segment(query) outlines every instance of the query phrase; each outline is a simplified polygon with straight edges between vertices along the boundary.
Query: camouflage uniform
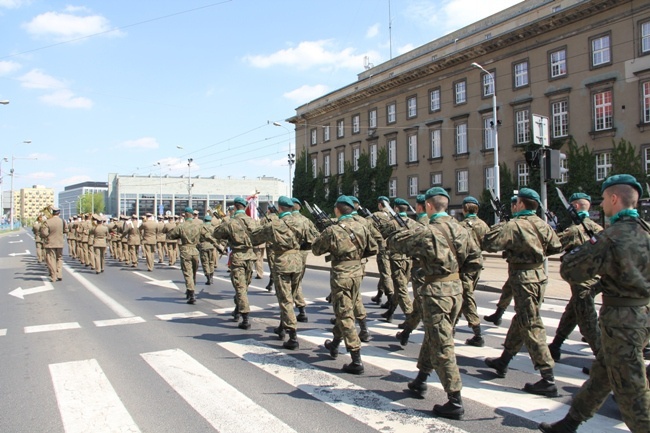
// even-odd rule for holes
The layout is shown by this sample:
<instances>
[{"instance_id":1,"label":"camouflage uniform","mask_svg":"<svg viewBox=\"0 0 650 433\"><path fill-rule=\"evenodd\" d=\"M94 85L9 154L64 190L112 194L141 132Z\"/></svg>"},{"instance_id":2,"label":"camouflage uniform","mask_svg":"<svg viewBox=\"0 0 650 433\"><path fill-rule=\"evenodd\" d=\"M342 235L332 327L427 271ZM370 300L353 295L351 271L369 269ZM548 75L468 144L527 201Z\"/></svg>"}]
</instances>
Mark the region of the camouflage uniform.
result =
<instances>
[{"instance_id":1,"label":"camouflage uniform","mask_svg":"<svg viewBox=\"0 0 650 433\"><path fill-rule=\"evenodd\" d=\"M379 280L377 286L378 292L376 298L378 302L382 294L391 299L394 293L393 283L391 273L390 261L389 258L390 254L387 250L385 241L382 237L381 239L376 239L379 249L376 260L379 274ZM381 211L372 213L381 220L388 221L392 218L390 216L387 212Z\"/></svg>"},{"instance_id":2,"label":"camouflage uniform","mask_svg":"<svg viewBox=\"0 0 650 433\"><path fill-rule=\"evenodd\" d=\"M309 249L300 251L302 262L302 270L299 279L299 285L294 298L295 306L299 308L303 313L304 318L304 309L306 306L306 302L303 294L302 283L306 270L307 258L309 254ZM318 233L312 221L301 214L300 211L293 211L292 216L294 217L295 223L301 225L303 230L306 230L311 233L310 242Z\"/></svg>"},{"instance_id":3,"label":"camouflage uniform","mask_svg":"<svg viewBox=\"0 0 650 433\"><path fill-rule=\"evenodd\" d=\"M420 289L426 284L425 277L420 264L420 259L414 257L412 261L411 278L413 293L413 297L412 312L399 327L401 328L410 330L409 334L418 327L422 317L422 309L421 304ZM425 225L429 225L429 216L425 213L417 214L416 222ZM408 341L408 335L404 335L406 339L402 340L402 332L398 333L397 338L401 340L404 346Z\"/></svg>"},{"instance_id":4,"label":"camouflage uniform","mask_svg":"<svg viewBox=\"0 0 650 433\"><path fill-rule=\"evenodd\" d=\"M201 225L200 230L199 244L198 247L200 254L200 259L204 274L207 280L206 284L211 286L214 272L214 257L216 254L216 250L215 246L219 243L213 238L212 234L215 227L211 225L211 220L204 220L204 224Z\"/></svg>"},{"instance_id":5,"label":"camouflage uniform","mask_svg":"<svg viewBox=\"0 0 650 433\"><path fill-rule=\"evenodd\" d=\"M568 414L575 420L582 422L592 417L608 397L609 391L613 391L624 421L632 433L650 431L650 390L648 385L642 351L647 344L650 334L650 228L636 216L621 216L600 234L596 244L586 243L564 256L560 271L563 278L571 284L578 284L588 280L595 275L600 275L603 298L603 303L600 312L601 348L591 369L590 376L574 397Z\"/></svg>"},{"instance_id":6,"label":"camouflage uniform","mask_svg":"<svg viewBox=\"0 0 650 433\"><path fill-rule=\"evenodd\" d=\"M398 305L407 318L413 311L412 303L407 287L411 272L412 262L410 257L405 254L395 251L388 248L388 253L390 268L390 273L393 289L393 294L389 299L388 311L381 315L389 322L392 322L392 317ZM400 212L399 215L406 224L406 229L412 227L417 223L410 219L405 212ZM391 217L390 222L396 230L400 229L399 223Z\"/></svg>"},{"instance_id":7,"label":"camouflage uniform","mask_svg":"<svg viewBox=\"0 0 650 433\"><path fill-rule=\"evenodd\" d=\"M176 240L180 240L180 249L181 269L184 277L186 290L186 296L188 299L188 303L194 303L195 299L195 282L199 259L199 253L197 247L199 242L201 225L195 223L193 218L189 217L182 223L178 225L167 233L167 239Z\"/></svg>"}]
</instances>

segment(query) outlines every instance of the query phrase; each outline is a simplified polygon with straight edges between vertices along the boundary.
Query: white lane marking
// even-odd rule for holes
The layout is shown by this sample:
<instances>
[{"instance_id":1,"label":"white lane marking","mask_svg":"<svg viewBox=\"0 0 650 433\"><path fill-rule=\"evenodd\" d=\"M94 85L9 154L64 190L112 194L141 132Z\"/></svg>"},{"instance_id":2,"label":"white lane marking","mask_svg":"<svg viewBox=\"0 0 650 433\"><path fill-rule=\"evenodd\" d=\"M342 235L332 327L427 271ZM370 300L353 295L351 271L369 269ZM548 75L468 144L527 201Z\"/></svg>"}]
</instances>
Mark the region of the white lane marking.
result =
<instances>
[{"instance_id":1,"label":"white lane marking","mask_svg":"<svg viewBox=\"0 0 650 433\"><path fill-rule=\"evenodd\" d=\"M489 407L517 415L537 423L546 422L554 422L563 417L570 407L553 399L534 395L503 385L499 385L499 379L491 380L483 380L470 375L461 374L463 387L462 394L463 398L475 401ZM363 364L370 365L402 375L408 378L414 378L417 373L417 360L412 359L395 352L390 352L375 346L364 345L361 350ZM591 422L607 431L625 431L625 426L621 427L621 422L601 415L596 415ZM331 337L331 333L318 330L313 330L297 334L299 338L322 347L325 339ZM442 385L435 379L431 379L427 384L443 391ZM537 378L539 373L535 373L528 358L520 357L530 365L530 369ZM556 374L556 380L567 381L564 377L560 379ZM514 359L510 366L515 367ZM487 348L475 348L483 351ZM518 370L519 362L516 366ZM507 405L502 404L507 401Z\"/></svg>"},{"instance_id":2,"label":"white lane marking","mask_svg":"<svg viewBox=\"0 0 650 433\"><path fill-rule=\"evenodd\" d=\"M13 257L17 256L28 255L30 255L31 254L29 250L25 250L25 252L23 253L11 253L7 255Z\"/></svg>"},{"instance_id":3,"label":"white lane marking","mask_svg":"<svg viewBox=\"0 0 650 433\"><path fill-rule=\"evenodd\" d=\"M259 287L252 284L248 286L249 291L250 290L253 289L259 291L267 292L266 288L264 287ZM224 281L230 283L231 283L231 279L217 276L214 276L213 279Z\"/></svg>"},{"instance_id":4,"label":"white lane marking","mask_svg":"<svg viewBox=\"0 0 650 433\"><path fill-rule=\"evenodd\" d=\"M65 323L51 324L42 325L28 326L24 327L24 333L28 334L29 333L34 333L55 331L73 329L80 329L81 327L78 322L69 322Z\"/></svg>"},{"instance_id":5,"label":"white lane marking","mask_svg":"<svg viewBox=\"0 0 650 433\"><path fill-rule=\"evenodd\" d=\"M113 388L96 360L90 359L49 365L50 372L64 428L66 433L85 433L89 432L98 433L128 432L135 433L140 431Z\"/></svg>"},{"instance_id":6,"label":"white lane marking","mask_svg":"<svg viewBox=\"0 0 650 433\"><path fill-rule=\"evenodd\" d=\"M7 329L0 329L0 336L6 336L7 332Z\"/></svg>"},{"instance_id":7,"label":"white lane marking","mask_svg":"<svg viewBox=\"0 0 650 433\"><path fill-rule=\"evenodd\" d=\"M201 317L207 316L207 314L200 311L195 311L193 312L179 313L175 313L160 315L155 315L159 320L168 321L177 319L181 319Z\"/></svg>"},{"instance_id":8,"label":"white lane marking","mask_svg":"<svg viewBox=\"0 0 650 433\"><path fill-rule=\"evenodd\" d=\"M145 284L155 285L160 287L169 288L175 290L180 290L176 284L171 280L159 280L149 276L143 273L137 271L132 273L148 280Z\"/></svg>"},{"instance_id":9,"label":"white lane marking","mask_svg":"<svg viewBox=\"0 0 650 433\"><path fill-rule=\"evenodd\" d=\"M175 349L141 354L145 361L184 399L220 433L255 432L282 433L296 431L280 420L212 372L200 363L181 350Z\"/></svg>"},{"instance_id":10,"label":"white lane marking","mask_svg":"<svg viewBox=\"0 0 650 433\"><path fill-rule=\"evenodd\" d=\"M135 315L100 289L78 273L72 270L68 265L64 264L64 268L78 281L89 291L94 295L120 318L134 317Z\"/></svg>"},{"instance_id":11,"label":"white lane marking","mask_svg":"<svg viewBox=\"0 0 650 433\"><path fill-rule=\"evenodd\" d=\"M103 327L121 325L131 324L142 323L146 322L146 320L138 316L133 317L123 318L103 320L94 321L95 326L99 327Z\"/></svg>"},{"instance_id":12,"label":"white lane marking","mask_svg":"<svg viewBox=\"0 0 650 433\"><path fill-rule=\"evenodd\" d=\"M23 289L19 287L8 294L24 300L24 295L28 295L47 291L54 290L54 287L50 281L49 277L42 276L43 282L43 286L39 286L27 289Z\"/></svg>"},{"instance_id":13,"label":"white lane marking","mask_svg":"<svg viewBox=\"0 0 650 433\"><path fill-rule=\"evenodd\" d=\"M271 303L267 305L270 307L275 308L279 308L279 303L275 302L277 303ZM305 300L306 305L311 305L315 303L315 301L313 301Z\"/></svg>"},{"instance_id":14,"label":"white lane marking","mask_svg":"<svg viewBox=\"0 0 650 433\"><path fill-rule=\"evenodd\" d=\"M234 305L233 307L225 308L213 309L212 311L218 314L231 314L234 310ZM262 311L263 309L264 308L253 305L250 305L249 308L251 312Z\"/></svg>"},{"instance_id":15,"label":"white lane marking","mask_svg":"<svg viewBox=\"0 0 650 433\"><path fill-rule=\"evenodd\" d=\"M424 416L418 412L345 380L339 376L322 371L311 365L251 339L234 342L219 343L220 346L288 384L327 404L333 408L378 431L385 432L453 432L458 433L464 431L435 418Z\"/></svg>"}]
</instances>

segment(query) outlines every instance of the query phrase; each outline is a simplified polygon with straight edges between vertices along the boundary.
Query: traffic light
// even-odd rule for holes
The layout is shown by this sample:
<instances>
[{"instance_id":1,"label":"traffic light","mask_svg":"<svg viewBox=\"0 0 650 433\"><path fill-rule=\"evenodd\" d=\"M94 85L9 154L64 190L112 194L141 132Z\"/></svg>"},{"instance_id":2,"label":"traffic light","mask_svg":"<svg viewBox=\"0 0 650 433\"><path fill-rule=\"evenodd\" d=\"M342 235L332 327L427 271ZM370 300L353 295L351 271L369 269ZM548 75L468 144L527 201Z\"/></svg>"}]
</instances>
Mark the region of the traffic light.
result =
<instances>
[{"instance_id":1,"label":"traffic light","mask_svg":"<svg viewBox=\"0 0 650 433\"><path fill-rule=\"evenodd\" d=\"M552 149L545 149L546 156L545 173L545 181L554 180L558 180L562 179L562 175L568 172L568 169L564 168L562 161L566 160L566 155L558 150Z\"/></svg>"},{"instance_id":2,"label":"traffic light","mask_svg":"<svg viewBox=\"0 0 650 433\"><path fill-rule=\"evenodd\" d=\"M532 168L539 168L540 166L540 153L537 149L533 151L526 151L525 154L525 158L528 165Z\"/></svg>"}]
</instances>

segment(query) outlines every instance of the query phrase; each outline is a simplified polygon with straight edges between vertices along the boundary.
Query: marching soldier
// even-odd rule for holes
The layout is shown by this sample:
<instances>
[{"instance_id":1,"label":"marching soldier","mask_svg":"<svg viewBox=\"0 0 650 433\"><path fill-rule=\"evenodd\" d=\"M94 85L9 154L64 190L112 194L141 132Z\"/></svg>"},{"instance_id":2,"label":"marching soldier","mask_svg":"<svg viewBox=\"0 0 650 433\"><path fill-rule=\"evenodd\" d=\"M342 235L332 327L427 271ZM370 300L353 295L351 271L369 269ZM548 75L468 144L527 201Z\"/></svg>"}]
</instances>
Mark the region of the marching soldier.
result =
<instances>
[{"instance_id":1,"label":"marching soldier","mask_svg":"<svg viewBox=\"0 0 650 433\"><path fill-rule=\"evenodd\" d=\"M199 242L201 226L197 225L193 219L193 210L189 207L185 207L185 218L184 222L178 225L173 229L167 233L167 238L180 241L180 249L181 269L184 277L186 289L187 304L195 304L196 300L195 293L195 288L196 274L198 269L199 255L197 247Z\"/></svg>"},{"instance_id":2,"label":"marching soldier","mask_svg":"<svg viewBox=\"0 0 650 433\"><path fill-rule=\"evenodd\" d=\"M56 208L52 208L52 216L42 223L40 230L40 235L43 241L46 254L46 260L50 278L52 282L58 281L62 281L62 254L64 243L64 235L66 228L64 221L59 217L60 209Z\"/></svg>"},{"instance_id":3,"label":"marching soldier","mask_svg":"<svg viewBox=\"0 0 650 433\"><path fill-rule=\"evenodd\" d=\"M214 257L216 254L216 246L220 246L216 240L212 237L213 227L211 223L212 219L212 215L206 214L203 219L204 223L200 228L200 235L198 247L199 249L201 265L207 280L205 285L211 285L213 281L214 267Z\"/></svg>"},{"instance_id":4,"label":"marching soldier","mask_svg":"<svg viewBox=\"0 0 650 433\"><path fill-rule=\"evenodd\" d=\"M71 222L68 227L67 240L68 240L69 254L71 258L77 258L76 230L76 227L78 223L78 219L77 215L74 215Z\"/></svg>"},{"instance_id":5,"label":"marching soldier","mask_svg":"<svg viewBox=\"0 0 650 433\"><path fill-rule=\"evenodd\" d=\"M308 322L308 317L305 310L306 306L306 302L304 298L302 287L302 282L305 274L307 262L307 258L311 248L301 249L300 253L302 260L302 270L299 279L298 287L293 296L294 301L299 310L299 314L296 318L298 322ZM309 244L317 234L318 232L311 220L302 215L300 211L302 204L300 200L296 198L291 198L293 205L292 210L292 214L297 224L299 224L304 231L309 234Z\"/></svg>"},{"instance_id":6,"label":"marching soldier","mask_svg":"<svg viewBox=\"0 0 650 433\"><path fill-rule=\"evenodd\" d=\"M378 243L379 251L376 258L379 275L379 279L377 287L377 292L376 296L372 297L371 301L377 304L381 303L382 294L386 296L388 300L392 298L394 292L390 266L389 253L386 249L384 240L383 239ZM377 200L378 211L372 213L381 220L389 221L391 217L388 212L384 210L384 202L389 203L388 197L383 196L379 196ZM381 306L387 308L389 305L389 301Z\"/></svg>"},{"instance_id":7,"label":"marching soldier","mask_svg":"<svg viewBox=\"0 0 650 433\"><path fill-rule=\"evenodd\" d=\"M41 264L44 260L43 242L40 235L40 229L43 218L42 214L38 216L32 227L32 231L34 236L36 250L36 254L37 262Z\"/></svg>"},{"instance_id":8,"label":"marching soldier","mask_svg":"<svg viewBox=\"0 0 650 433\"><path fill-rule=\"evenodd\" d=\"M147 213L146 218L139 228L139 233L148 271L152 272L154 268L155 257L155 252L157 240L158 223L152 219L153 217L152 213Z\"/></svg>"},{"instance_id":9,"label":"marching soldier","mask_svg":"<svg viewBox=\"0 0 650 433\"><path fill-rule=\"evenodd\" d=\"M169 239L169 232L173 230L177 226L178 222L176 217L170 216L168 221L165 225L164 231L166 235L167 250L169 261L169 266L175 265L178 255L178 248L177 250L178 241L174 239Z\"/></svg>"},{"instance_id":10,"label":"marching soldier","mask_svg":"<svg viewBox=\"0 0 650 433\"><path fill-rule=\"evenodd\" d=\"M133 214L129 223L128 221L126 230L128 239L127 239L129 262L131 267L137 268L138 264L138 254L141 242L141 239L138 224L138 218L136 214Z\"/></svg>"},{"instance_id":11,"label":"marching soldier","mask_svg":"<svg viewBox=\"0 0 650 433\"><path fill-rule=\"evenodd\" d=\"M104 272L105 260L105 255L107 243L107 239L109 236L109 229L104 223L104 219L102 216L94 214L93 219L97 222L90 235L93 240L92 244L94 261L95 265L94 264L95 273L98 274Z\"/></svg>"},{"instance_id":12,"label":"marching soldier","mask_svg":"<svg viewBox=\"0 0 650 433\"><path fill-rule=\"evenodd\" d=\"M642 350L647 346L650 335L650 226L639 217L636 207L643 189L633 176L626 174L610 176L602 185L602 208L611 225L603 231L591 242L586 242L563 257L560 272L563 278L571 284L580 284L600 274L603 300L599 318L601 333L601 347L591 368L590 376L574 397L568 414L562 420L552 424L542 423L539 427L544 433L574 433L581 423L593 417L612 390L625 423L633 433L650 432L650 392Z\"/></svg>"},{"instance_id":13,"label":"marching soldier","mask_svg":"<svg viewBox=\"0 0 650 433\"><path fill-rule=\"evenodd\" d=\"M129 230L132 225L131 221L129 219L127 215L120 216L122 220L121 229L121 239L120 239L122 255L121 260L127 266L129 266L131 261L131 256L128 243L129 234Z\"/></svg>"},{"instance_id":14,"label":"marching soldier","mask_svg":"<svg viewBox=\"0 0 650 433\"><path fill-rule=\"evenodd\" d=\"M163 231L164 227L164 216L159 214L157 219L156 238L156 245L158 257L158 264L164 264L166 245L166 236Z\"/></svg>"}]
</instances>

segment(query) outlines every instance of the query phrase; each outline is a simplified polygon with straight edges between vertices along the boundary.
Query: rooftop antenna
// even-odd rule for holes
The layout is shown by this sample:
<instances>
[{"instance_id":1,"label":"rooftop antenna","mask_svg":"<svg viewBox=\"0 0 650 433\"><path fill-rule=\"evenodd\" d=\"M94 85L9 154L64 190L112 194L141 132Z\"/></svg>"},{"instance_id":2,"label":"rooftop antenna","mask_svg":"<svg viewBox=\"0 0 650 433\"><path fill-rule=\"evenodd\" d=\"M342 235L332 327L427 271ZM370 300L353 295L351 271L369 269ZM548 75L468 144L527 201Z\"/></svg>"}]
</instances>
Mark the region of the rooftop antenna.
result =
<instances>
[{"instance_id":1,"label":"rooftop antenna","mask_svg":"<svg viewBox=\"0 0 650 433\"><path fill-rule=\"evenodd\" d=\"M389 24L389 54L391 61L392 59L392 25L391 6L391 2L392 1L388 0Z\"/></svg>"}]
</instances>

